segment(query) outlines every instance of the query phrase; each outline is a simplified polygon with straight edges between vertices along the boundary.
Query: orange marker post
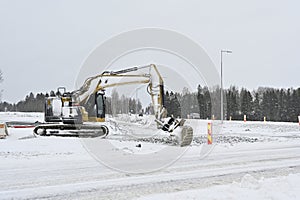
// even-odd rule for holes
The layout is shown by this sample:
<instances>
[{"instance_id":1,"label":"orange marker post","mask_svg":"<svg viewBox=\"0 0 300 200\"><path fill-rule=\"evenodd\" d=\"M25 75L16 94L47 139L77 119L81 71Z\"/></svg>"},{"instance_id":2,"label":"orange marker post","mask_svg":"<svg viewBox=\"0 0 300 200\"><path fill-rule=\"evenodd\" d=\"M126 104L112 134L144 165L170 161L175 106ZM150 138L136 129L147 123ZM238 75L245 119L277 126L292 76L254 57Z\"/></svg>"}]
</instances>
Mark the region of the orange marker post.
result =
<instances>
[{"instance_id":1,"label":"orange marker post","mask_svg":"<svg viewBox=\"0 0 300 200\"><path fill-rule=\"evenodd\" d=\"M212 123L210 122L208 122L207 129L208 133L207 138L208 145L212 144Z\"/></svg>"},{"instance_id":2,"label":"orange marker post","mask_svg":"<svg viewBox=\"0 0 300 200\"><path fill-rule=\"evenodd\" d=\"M299 125L300 127L300 114L298 117Z\"/></svg>"},{"instance_id":3,"label":"orange marker post","mask_svg":"<svg viewBox=\"0 0 300 200\"><path fill-rule=\"evenodd\" d=\"M0 123L0 139L2 139L7 138L5 137L9 135L8 134L7 127L5 123Z\"/></svg>"},{"instance_id":4,"label":"orange marker post","mask_svg":"<svg viewBox=\"0 0 300 200\"><path fill-rule=\"evenodd\" d=\"M244 116L244 122L248 121L247 120L247 116L245 114Z\"/></svg>"}]
</instances>

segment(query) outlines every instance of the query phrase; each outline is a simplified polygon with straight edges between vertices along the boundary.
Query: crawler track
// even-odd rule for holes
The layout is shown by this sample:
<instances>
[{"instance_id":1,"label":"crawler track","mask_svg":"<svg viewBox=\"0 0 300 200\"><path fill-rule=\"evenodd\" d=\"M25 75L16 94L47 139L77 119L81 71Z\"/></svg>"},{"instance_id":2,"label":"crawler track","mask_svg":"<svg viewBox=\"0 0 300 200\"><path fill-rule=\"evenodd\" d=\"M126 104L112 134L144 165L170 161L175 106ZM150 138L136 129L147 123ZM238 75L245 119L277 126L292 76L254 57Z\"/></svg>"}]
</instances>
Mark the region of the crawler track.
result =
<instances>
[{"instance_id":1,"label":"crawler track","mask_svg":"<svg viewBox=\"0 0 300 200\"><path fill-rule=\"evenodd\" d=\"M33 131L35 135L44 136L51 136L72 137L103 137L103 138L107 136L109 132L109 129L104 125L99 125L83 124L85 125L79 124L41 124L37 126L36 126Z\"/></svg>"}]
</instances>

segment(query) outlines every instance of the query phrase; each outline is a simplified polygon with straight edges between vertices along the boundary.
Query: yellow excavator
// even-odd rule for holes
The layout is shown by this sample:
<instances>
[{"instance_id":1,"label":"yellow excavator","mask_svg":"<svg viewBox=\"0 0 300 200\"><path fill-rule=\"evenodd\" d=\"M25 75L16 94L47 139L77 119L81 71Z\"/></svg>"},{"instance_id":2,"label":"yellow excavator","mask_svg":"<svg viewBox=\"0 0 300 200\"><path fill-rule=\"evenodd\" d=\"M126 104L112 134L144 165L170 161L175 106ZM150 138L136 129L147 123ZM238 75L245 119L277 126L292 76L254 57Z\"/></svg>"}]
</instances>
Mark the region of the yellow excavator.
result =
<instances>
[{"instance_id":1,"label":"yellow excavator","mask_svg":"<svg viewBox=\"0 0 300 200\"><path fill-rule=\"evenodd\" d=\"M176 129L180 129L176 144L180 146L188 146L192 142L193 136L193 131L192 127L184 125L185 120L172 117L167 117L167 111L164 105L164 83L161 75L158 70L156 65L152 64L144 66L133 67L115 71L105 71L98 75L87 78L82 86L78 89L68 93L65 88L61 87L57 90L56 94L53 94L46 98L45 103L45 123L37 125L34 129L34 134L42 136L64 136L87 137L100 137L105 138L109 133L109 129L105 121L105 112L106 108L105 99L105 92L107 88L113 88L126 85L147 85L147 91L151 98L154 111L157 128L172 136ZM94 81L96 84L92 84Z\"/></svg>"}]
</instances>

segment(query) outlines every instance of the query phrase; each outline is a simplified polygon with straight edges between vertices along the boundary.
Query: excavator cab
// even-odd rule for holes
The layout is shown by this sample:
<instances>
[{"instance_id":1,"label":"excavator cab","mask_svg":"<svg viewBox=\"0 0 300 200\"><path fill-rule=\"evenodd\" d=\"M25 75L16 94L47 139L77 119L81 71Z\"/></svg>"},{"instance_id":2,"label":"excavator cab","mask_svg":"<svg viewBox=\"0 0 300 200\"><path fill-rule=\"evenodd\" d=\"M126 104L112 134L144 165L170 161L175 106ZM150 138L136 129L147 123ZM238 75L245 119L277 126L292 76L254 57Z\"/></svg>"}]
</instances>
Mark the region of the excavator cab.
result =
<instances>
[{"instance_id":1,"label":"excavator cab","mask_svg":"<svg viewBox=\"0 0 300 200\"><path fill-rule=\"evenodd\" d=\"M45 122L61 122L61 111L62 107L61 98L59 97L47 97L45 101L45 113L44 119L45 117Z\"/></svg>"},{"instance_id":2,"label":"excavator cab","mask_svg":"<svg viewBox=\"0 0 300 200\"><path fill-rule=\"evenodd\" d=\"M105 120L105 94L103 91L99 91L99 92L91 94L88 98L87 102L83 105L83 106L87 113L88 119L83 121L98 122L104 122Z\"/></svg>"},{"instance_id":3,"label":"excavator cab","mask_svg":"<svg viewBox=\"0 0 300 200\"><path fill-rule=\"evenodd\" d=\"M98 122L104 122L105 120L105 108L106 110L105 101L105 93L101 91L102 92L98 92L95 96L96 113L97 121Z\"/></svg>"}]
</instances>

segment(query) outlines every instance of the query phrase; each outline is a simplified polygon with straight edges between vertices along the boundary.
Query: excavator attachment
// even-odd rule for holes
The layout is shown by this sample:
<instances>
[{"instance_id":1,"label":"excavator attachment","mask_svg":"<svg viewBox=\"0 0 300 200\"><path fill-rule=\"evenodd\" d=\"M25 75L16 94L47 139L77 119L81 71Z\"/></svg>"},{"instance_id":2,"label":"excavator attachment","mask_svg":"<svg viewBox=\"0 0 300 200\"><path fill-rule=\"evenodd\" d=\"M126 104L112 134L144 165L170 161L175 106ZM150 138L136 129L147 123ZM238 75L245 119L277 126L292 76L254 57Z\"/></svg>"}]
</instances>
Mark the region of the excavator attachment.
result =
<instances>
[{"instance_id":1,"label":"excavator attachment","mask_svg":"<svg viewBox=\"0 0 300 200\"><path fill-rule=\"evenodd\" d=\"M190 145L193 139L193 131L192 127L185 125L184 126L185 120L183 119L176 119L172 117L168 119L167 123L163 123L158 120L156 120L157 124L161 126L162 126L162 130L166 132L169 132L171 136L176 136L177 140L177 144L182 147Z\"/></svg>"},{"instance_id":2,"label":"excavator attachment","mask_svg":"<svg viewBox=\"0 0 300 200\"><path fill-rule=\"evenodd\" d=\"M183 147L185 146L189 146L191 143L193 139L193 131L192 127L188 126L183 126L181 129L181 130L178 141L179 146Z\"/></svg>"}]
</instances>

